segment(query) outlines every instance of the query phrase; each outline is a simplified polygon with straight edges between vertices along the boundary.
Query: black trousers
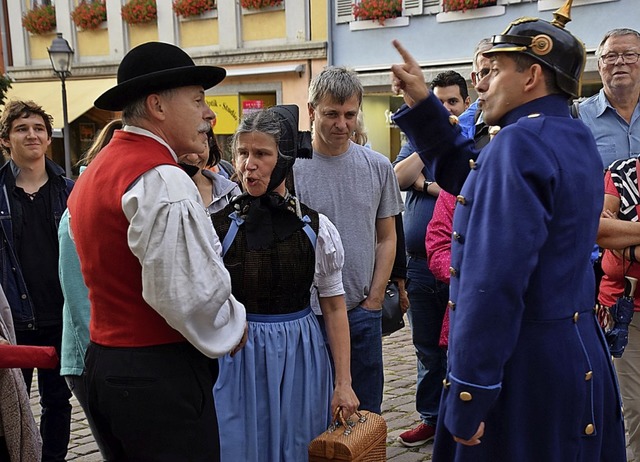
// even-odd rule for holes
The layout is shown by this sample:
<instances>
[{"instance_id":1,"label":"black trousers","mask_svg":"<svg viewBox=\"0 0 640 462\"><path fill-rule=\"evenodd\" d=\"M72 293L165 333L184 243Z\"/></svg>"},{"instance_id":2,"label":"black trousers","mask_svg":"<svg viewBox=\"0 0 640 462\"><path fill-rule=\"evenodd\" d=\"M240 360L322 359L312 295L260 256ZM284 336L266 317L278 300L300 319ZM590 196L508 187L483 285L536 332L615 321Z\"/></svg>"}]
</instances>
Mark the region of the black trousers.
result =
<instances>
[{"instance_id":1,"label":"black trousers","mask_svg":"<svg viewBox=\"0 0 640 462\"><path fill-rule=\"evenodd\" d=\"M42 456L42 462L64 462L70 437L71 407L70 401L71 393L64 378L60 374L60 364L54 369L38 369L38 387L42 412L40 419L40 431L43 441ZM54 346L59 357L61 345L62 327L57 325L52 327L42 327L34 331L16 331L17 343L23 345L48 346ZM25 382L28 392L31 388L34 369L22 369Z\"/></svg>"},{"instance_id":2,"label":"black trousers","mask_svg":"<svg viewBox=\"0 0 640 462\"><path fill-rule=\"evenodd\" d=\"M107 461L157 462L194 461L211 462L220 460L217 418L213 398L213 386L218 374L218 361L209 359L188 343L171 344L137 348L109 348L90 343L86 356L86 378L88 405L94 420L96 430L103 444Z\"/></svg>"}]
</instances>

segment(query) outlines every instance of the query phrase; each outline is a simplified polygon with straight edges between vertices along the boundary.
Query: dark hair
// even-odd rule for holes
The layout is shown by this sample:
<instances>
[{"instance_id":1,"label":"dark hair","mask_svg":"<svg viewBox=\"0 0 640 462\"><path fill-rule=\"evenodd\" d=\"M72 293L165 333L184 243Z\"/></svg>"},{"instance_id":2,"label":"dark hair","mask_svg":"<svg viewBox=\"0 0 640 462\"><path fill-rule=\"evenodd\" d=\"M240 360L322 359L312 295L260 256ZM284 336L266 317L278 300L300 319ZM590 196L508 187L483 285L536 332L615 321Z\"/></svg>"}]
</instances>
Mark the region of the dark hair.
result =
<instances>
[{"instance_id":1,"label":"dark hair","mask_svg":"<svg viewBox=\"0 0 640 462\"><path fill-rule=\"evenodd\" d=\"M49 139L52 135L52 117L42 109L43 108L32 101L13 100L7 103L0 117L0 139L7 140L9 137L13 121L14 121L20 118L26 118L35 115L42 117ZM9 149L2 147L3 151L10 155Z\"/></svg>"},{"instance_id":2,"label":"dark hair","mask_svg":"<svg viewBox=\"0 0 640 462\"><path fill-rule=\"evenodd\" d=\"M447 87L455 85L459 87L461 96L463 100L467 99L469 95L466 80L460 74L452 70L450 70L437 74L431 82L430 86L432 90L436 87Z\"/></svg>"},{"instance_id":3,"label":"dark hair","mask_svg":"<svg viewBox=\"0 0 640 462\"><path fill-rule=\"evenodd\" d=\"M207 138L209 149L209 155L207 160L206 167L211 167L217 165L221 161L222 157L222 153L218 144L212 126L207 132Z\"/></svg>"}]
</instances>

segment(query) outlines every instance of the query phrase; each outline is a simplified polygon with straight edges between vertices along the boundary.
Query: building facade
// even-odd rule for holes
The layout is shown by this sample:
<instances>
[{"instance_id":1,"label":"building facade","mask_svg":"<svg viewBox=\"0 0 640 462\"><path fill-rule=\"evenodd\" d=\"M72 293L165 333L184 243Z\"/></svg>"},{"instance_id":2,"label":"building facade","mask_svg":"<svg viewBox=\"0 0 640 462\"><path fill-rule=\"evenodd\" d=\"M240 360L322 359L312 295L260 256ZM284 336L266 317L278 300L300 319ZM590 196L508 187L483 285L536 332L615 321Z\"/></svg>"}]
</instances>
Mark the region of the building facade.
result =
<instances>
[{"instance_id":1,"label":"building facade","mask_svg":"<svg viewBox=\"0 0 640 462\"><path fill-rule=\"evenodd\" d=\"M521 17L531 17L552 20L554 11L564 4L566 0L484 0L475 2L486 6L459 11L445 11L445 5L455 7L461 0L402 0L402 16L391 20L385 20L383 26L377 21L357 19L353 14L352 3L367 0L330 0L329 4L331 21L329 25L328 63L352 67L359 73L365 87L365 98L363 104L364 120L372 147L393 159L399 151L401 142L400 131L391 124L389 115L402 104L401 98L395 97L390 92L390 66L401 61L390 41L397 38L413 55L421 65L427 82L438 73L451 68L470 80L473 49L479 40L503 32L511 21ZM582 96L589 96L597 92L601 86L595 55L595 51L606 31L616 28L629 27L638 30L640 21L637 0L574 0L571 12L572 20L566 28L585 43L587 59L582 88Z\"/></svg>"},{"instance_id":2,"label":"building facade","mask_svg":"<svg viewBox=\"0 0 640 462\"><path fill-rule=\"evenodd\" d=\"M61 130L63 126L61 84L53 72L47 50L57 33L61 33L75 51L70 78L66 81L70 127L71 160L75 163L90 144L93 137L106 122L118 115L93 108L93 101L105 90L115 85L117 67L123 56L132 48L144 42L155 40L176 44L185 50L197 64L218 65L228 70L224 83L207 92L207 101L217 115L216 132L224 141L235 129L243 113L276 104L293 103L305 108L309 80L327 64L328 3L324 0L304 0L264 1L267 6L256 9L244 9L238 0L216 0L214 9L195 16L181 17L174 11L173 0L156 0L155 18L148 23L130 24L123 20L121 13L123 5L134 0L83 0L88 3L101 1L106 5L106 18L96 30L84 30L75 24L71 15L82 0L2 0L5 70L14 79L8 98L34 99L53 115L55 128L52 158L63 165L63 147ZM43 5L54 5L56 25L51 31L31 33L23 25L23 17ZM309 126L307 111L301 112L301 127Z\"/></svg>"}]
</instances>

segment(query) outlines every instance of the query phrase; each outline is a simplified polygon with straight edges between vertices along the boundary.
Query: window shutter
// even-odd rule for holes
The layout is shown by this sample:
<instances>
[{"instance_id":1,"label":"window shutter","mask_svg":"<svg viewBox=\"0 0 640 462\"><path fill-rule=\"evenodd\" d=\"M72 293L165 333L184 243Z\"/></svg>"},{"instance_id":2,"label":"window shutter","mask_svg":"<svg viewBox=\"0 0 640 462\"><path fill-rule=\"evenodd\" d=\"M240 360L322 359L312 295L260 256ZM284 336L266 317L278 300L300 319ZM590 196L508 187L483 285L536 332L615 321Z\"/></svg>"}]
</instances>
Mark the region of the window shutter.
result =
<instances>
[{"instance_id":1,"label":"window shutter","mask_svg":"<svg viewBox=\"0 0 640 462\"><path fill-rule=\"evenodd\" d=\"M429 8L434 12L439 12L440 10L441 0L424 0L424 5L425 11L428 7Z\"/></svg>"},{"instance_id":2,"label":"window shutter","mask_svg":"<svg viewBox=\"0 0 640 462\"><path fill-rule=\"evenodd\" d=\"M423 0L403 0L403 15L408 16L417 15L421 15L423 12ZM429 0L424 0L427 1ZM435 0L438 1L440 0Z\"/></svg>"},{"instance_id":3,"label":"window shutter","mask_svg":"<svg viewBox=\"0 0 640 462\"><path fill-rule=\"evenodd\" d=\"M350 22L354 20L352 6L355 0L335 0L336 23L346 23Z\"/></svg>"}]
</instances>

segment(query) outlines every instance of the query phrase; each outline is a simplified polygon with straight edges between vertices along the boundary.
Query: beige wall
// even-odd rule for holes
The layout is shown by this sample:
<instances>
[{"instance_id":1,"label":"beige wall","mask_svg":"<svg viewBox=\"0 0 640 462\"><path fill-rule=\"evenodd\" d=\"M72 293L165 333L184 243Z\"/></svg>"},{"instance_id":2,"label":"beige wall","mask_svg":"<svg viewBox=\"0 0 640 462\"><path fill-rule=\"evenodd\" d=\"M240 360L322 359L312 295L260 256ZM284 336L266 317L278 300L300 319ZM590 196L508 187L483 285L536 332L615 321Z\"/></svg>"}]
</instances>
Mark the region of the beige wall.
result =
<instances>
[{"instance_id":1,"label":"beige wall","mask_svg":"<svg viewBox=\"0 0 640 462\"><path fill-rule=\"evenodd\" d=\"M328 36L327 32L328 28L327 21L327 15L328 13L326 0L311 0L310 4L311 30L311 41L326 41Z\"/></svg>"},{"instance_id":2,"label":"beige wall","mask_svg":"<svg viewBox=\"0 0 640 462\"><path fill-rule=\"evenodd\" d=\"M179 34L180 46L185 48L212 45L219 45L219 26L217 18L210 18L208 19L188 20L179 22L179 27L180 31Z\"/></svg>"},{"instance_id":3,"label":"beige wall","mask_svg":"<svg viewBox=\"0 0 640 462\"><path fill-rule=\"evenodd\" d=\"M92 56L109 56L109 41L108 30L106 29L88 30L78 30L77 35L77 51L81 57Z\"/></svg>"},{"instance_id":4,"label":"beige wall","mask_svg":"<svg viewBox=\"0 0 640 462\"><path fill-rule=\"evenodd\" d=\"M243 14L241 19L242 41L251 41L286 38L286 31L285 10L278 10L249 14Z\"/></svg>"},{"instance_id":5,"label":"beige wall","mask_svg":"<svg viewBox=\"0 0 640 462\"><path fill-rule=\"evenodd\" d=\"M129 35L130 47L132 48L146 42L154 41L158 41L158 31L156 23L152 22L153 23L144 24L128 25L129 31Z\"/></svg>"},{"instance_id":6,"label":"beige wall","mask_svg":"<svg viewBox=\"0 0 640 462\"><path fill-rule=\"evenodd\" d=\"M36 35L32 34L28 34L30 55L32 60L49 60L47 48L50 47L53 40L56 36L56 31L48 34Z\"/></svg>"}]
</instances>

